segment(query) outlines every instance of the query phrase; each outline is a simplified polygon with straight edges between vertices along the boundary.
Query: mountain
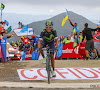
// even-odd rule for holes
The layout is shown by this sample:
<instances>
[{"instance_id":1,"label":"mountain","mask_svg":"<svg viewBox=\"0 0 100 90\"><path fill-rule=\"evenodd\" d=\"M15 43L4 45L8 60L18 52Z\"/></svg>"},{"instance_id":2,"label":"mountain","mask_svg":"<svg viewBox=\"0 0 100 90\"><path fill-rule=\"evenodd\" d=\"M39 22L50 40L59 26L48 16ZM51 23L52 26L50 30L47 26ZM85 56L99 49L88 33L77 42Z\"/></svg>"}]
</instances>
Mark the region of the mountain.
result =
<instances>
[{"instance_id":1,"label":"mountain","mask_svg":"<svg viewBox=\"0 0 100 90\"><path fill-rule=\"evenodd\" d=\"M49 20L53 21L54 27L55 30L56 28L58 36L65 35L67 35L71 33L73 28L70 24L68 20L66 22L64 26L62 28L61 24L63 19L66 15L66 13L62 13L60 14L55 16L49 19L40 21L30 23L29 26L29 27L33 27L34 30L37 35L40 35L40 33L45 27L45 22L48 20ZM94 23L90 21L84 17L73 12L69 11L69 17L73 23L77 22L80 30L81 32L83 30L85 22L86 23L88 23L90 28L96 28L97 25ZM13 37L9 39L7 40L9 41L13 41L11 40L15 41L20 40L20 37L17 37L15 34L14 37Z\"/></svg>"},{"instance_id":2,"label":"mountain","mask_svg":"<svg viewBox=\"0 0 100 90\"><path fill-rule=\"evenodd\" d=\"M61 24L63 19L66 15L66 13L62 13L58 15L53 17L54 18L47 19L53 21L54 27L55 30L56 28L58 35L58 36L65 35L67 35L71 33L73 28L70 24L68 20L66 22L64 26L62 28ZM95 24L84 17L73 12L69 11L69 17L73 23L77 22L80 30L81 32L83 30L84 26L85 23L89 23L89 27L94 28L96 28L96 24ZM34 30L37 35L39 35L42 29L43 30L45 28L45 24L46 20L44 20L42 21L34 22L29 24L29 27L33 27Z\"/></svg>"}]
</instances>

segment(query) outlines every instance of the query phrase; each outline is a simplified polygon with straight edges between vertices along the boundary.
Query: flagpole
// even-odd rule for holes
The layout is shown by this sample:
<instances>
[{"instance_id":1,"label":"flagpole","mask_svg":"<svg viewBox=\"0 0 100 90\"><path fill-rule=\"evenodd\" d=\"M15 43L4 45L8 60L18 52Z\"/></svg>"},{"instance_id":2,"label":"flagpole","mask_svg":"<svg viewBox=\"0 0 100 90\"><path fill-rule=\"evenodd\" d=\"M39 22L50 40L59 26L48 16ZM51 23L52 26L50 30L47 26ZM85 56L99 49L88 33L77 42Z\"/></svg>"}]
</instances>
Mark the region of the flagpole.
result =
<instances>
[{"instance_id":1,"label":"flagpole","mask_svg":"<svg viewBox=\"0 0 100 90\"><path fill-rule=\"evenodd\" d=\"M2 8L1 10L1 22L2 20Z\"/></svg>"},{"instance_id":2,"label":"flagpole","mask_svg":"<svg viewBox=\"0 0 100 90\"><path fill-rule=\"evenodd\" d=\"M28 27L27 29L27 38L28 36Z\"/></svg>"}]
</instances>

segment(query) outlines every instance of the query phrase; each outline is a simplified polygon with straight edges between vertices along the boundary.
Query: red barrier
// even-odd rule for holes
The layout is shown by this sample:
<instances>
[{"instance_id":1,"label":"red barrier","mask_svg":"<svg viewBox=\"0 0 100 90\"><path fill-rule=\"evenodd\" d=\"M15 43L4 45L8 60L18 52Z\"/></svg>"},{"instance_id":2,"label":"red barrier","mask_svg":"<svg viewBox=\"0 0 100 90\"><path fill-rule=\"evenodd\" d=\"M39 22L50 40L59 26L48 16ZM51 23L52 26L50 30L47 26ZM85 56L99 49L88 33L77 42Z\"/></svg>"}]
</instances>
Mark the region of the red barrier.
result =
<instances>
[{"instance_id":1,"label":"red barrier","mask_svg":"<svg viewBox=\"0 0 100 90\"><path fill-rule=\"evenodd\" d=\"M26 52L26 55L25 60L31 60L32 56L32 54L28 52Z\"/></svg>"},{"instance_id":2,"label":"red barrier","mask_svg":"<svg viewBox=\"0 0 100 90\"><path fill-rule=\"evenodd\" d=\"M82 56L80 55L79 54L79 44L77 44L77 45L74 49L73 46L73 42L69 43L65 44L67 45L63 45L62 56L61 57L57 57L56 55L56 59L65 58L81 58L82 60Z\"/></svg>"}]
</instances>

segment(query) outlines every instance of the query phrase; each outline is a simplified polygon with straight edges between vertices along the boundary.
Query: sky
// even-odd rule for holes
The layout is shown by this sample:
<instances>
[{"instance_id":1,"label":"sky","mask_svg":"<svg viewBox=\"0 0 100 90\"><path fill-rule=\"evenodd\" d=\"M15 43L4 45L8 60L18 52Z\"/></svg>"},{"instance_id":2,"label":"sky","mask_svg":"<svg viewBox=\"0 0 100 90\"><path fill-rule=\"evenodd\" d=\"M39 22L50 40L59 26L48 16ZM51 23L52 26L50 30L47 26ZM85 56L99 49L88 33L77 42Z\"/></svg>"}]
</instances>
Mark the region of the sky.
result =
<instances>
[{"instance_id":1,"label":"sky","mask_svg":"<svg viewBox=\"0 0 100 90\"><path fill-rule=\"evenodd\" d=\"M85 17L89 19L99 20L100 18L100 3L99 3L100 1L98 0L0 0L0 2L4 4L5 6L5 10L4 8L3 12L8 13L26 14L33 15L55 15L65 12L65 10L67 7L68 11L72 11Z\"/></svg>"}]
</instances>

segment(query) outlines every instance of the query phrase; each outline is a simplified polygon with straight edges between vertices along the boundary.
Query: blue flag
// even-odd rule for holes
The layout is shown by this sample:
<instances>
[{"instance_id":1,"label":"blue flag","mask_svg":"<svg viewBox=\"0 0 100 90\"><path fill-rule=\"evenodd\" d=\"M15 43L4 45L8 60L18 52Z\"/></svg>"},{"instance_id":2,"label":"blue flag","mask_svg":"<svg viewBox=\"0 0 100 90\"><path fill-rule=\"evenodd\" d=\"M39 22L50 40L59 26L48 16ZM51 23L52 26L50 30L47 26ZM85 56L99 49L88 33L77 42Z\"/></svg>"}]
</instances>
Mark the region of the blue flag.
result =
<instances>
[{"instance_id":1,"label":"blue flag","mask_svg":"<svg viewBox=\"0 0 100 90\"><path fill-rule=\"evenodd\" d=\"M60 57L62 55L63 43L60 43L58 47L57 56L58 57Z\"/></svg>"},{"instance_id":2,"label":"blue flag","mask_svg":"<svg viewBox=\"0 0 100 90\"><path fill-rule=\"evenodd\" d=\"M38 48L34 49L34 51L32 52L32 56L31 60L38 60L39 56L39 53L37 51Z\"/></svg>"},{"instance_id":3,"label":"blue flag","mask_svg":"<svg viewBox=\"0 0 100 90\"><path fill-rule=\"evenodd\" d=\"M5 23L8 27L9 23L7 20L4 20Z\"/></svg>"},{"instance_id":4,"label":"blue flag","mask_svg":"<svg viewBox=\"0 0 100 90\"><path fill-rule=\"evenodd\" d=\"M26 55L26 51L25 50L22 56L22 60L25 60Z\"/></svg>"},{"instance_id":5,"label":"blue flag","mask_svg":"<svg viewBox=\"0 0 100 90\"><path fill-rule=\"evenodd\" d=\"M28 31L28 25L27 25L18 33L23 33L27 31Z\"/></svg>"}]
</instances>

